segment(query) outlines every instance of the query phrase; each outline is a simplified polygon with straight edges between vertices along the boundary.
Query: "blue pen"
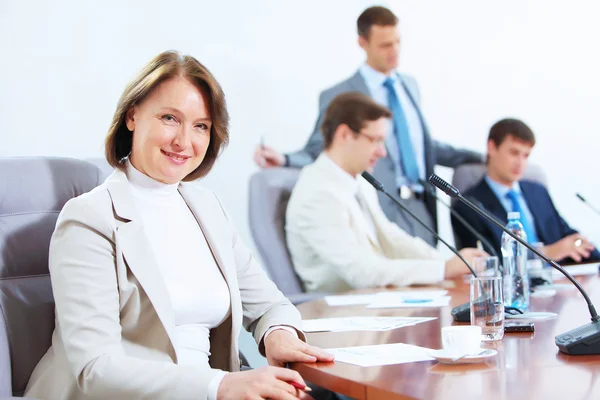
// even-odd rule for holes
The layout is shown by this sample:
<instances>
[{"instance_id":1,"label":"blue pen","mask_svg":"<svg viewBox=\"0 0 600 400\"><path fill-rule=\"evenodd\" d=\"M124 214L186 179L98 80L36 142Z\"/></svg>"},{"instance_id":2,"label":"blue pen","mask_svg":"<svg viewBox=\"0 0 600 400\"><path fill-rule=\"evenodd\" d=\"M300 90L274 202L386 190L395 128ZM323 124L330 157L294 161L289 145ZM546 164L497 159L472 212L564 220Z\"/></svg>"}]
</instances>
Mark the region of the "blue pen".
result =
<instances>
[{"instance_id":1,"label":"blue pen","mask_svg":"<svg viewBox=\"0 0 600 400\"><path fill-rule=\"evenodd\" d=\"M431 299L403 299L404 304L405 303L414 304L426 303L434 301Z\"/></svg>"}]
</instances>

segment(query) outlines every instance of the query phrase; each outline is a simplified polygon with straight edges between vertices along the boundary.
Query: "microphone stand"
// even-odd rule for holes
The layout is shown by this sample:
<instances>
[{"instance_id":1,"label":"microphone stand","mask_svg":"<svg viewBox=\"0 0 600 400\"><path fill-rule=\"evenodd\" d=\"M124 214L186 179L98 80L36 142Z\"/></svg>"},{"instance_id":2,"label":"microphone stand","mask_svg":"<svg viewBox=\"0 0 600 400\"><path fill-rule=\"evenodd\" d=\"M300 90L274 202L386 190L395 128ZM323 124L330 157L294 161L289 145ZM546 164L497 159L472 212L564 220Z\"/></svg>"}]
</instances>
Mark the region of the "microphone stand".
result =
<instances>
[{"instance_id":1,"label":"microphone stand","mask_svg":"<svg viewBox=\"0 0 600 400\"><path fill-rule=\"evenodd\" d=\"M561 351L567 354L579 355L588 354L600 354L600 318L597 313L595 308L588 295L578 281L560 265L543 254L520 237L504 227L504 225L495 218L487 214L469 200L461 195L457 188L451 185L435 174L431 174L429 182L452 198L456 198L462 202L474 211L497 226L510 236L535 254L554 268L558 270L574 284L586 301L592 322L561 335L556 336L555 342Z\"/></svg>"}]
</instances>

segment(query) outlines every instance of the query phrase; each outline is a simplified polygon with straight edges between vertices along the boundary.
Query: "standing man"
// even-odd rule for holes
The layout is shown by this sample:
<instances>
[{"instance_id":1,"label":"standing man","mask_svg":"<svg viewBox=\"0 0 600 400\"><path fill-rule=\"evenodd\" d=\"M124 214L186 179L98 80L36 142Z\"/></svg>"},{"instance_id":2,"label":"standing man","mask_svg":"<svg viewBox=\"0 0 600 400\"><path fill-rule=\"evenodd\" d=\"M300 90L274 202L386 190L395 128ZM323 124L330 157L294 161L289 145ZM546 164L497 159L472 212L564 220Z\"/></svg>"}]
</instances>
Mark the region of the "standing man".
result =
<instances>
[{"instance_id":1,"label":"standing man","mask_svg":"<svg viewBox=\"0 0 600 400\"><path fill-rule=\"evenodd\" d=\"M323 150L323 137L320 129L325 111L332 99L341 93L357 91L365 94L392 111L393 117L387 123L385 145L387 155L378 162L373 175L389 189L395 188L405 205L432 228L437 230L436 206L435 199L426 194L418 179L426 179L433 171L434 165L438 164L453 168L464 163L479 163L483 161L483 156L475 152L456 149L432 139L419 106L420 98L416 81L411 77L397 72L400 42L398 30L398 19L389 9L382 7L369 7L357 19L358 42L366 55L366 61L352 77L322 92L319 99L319 116L312 134L304 148L296 153L282 154L267 146L259 146L254 153L255 162L263 167L286 166L299 168L312 163ZM379 201L384 212L389 219L411 234L422 238L430 244L435 245L436 241L434 237L406 214L402 213L392 201L379 193Z\"/></svg>"}]
</instances>

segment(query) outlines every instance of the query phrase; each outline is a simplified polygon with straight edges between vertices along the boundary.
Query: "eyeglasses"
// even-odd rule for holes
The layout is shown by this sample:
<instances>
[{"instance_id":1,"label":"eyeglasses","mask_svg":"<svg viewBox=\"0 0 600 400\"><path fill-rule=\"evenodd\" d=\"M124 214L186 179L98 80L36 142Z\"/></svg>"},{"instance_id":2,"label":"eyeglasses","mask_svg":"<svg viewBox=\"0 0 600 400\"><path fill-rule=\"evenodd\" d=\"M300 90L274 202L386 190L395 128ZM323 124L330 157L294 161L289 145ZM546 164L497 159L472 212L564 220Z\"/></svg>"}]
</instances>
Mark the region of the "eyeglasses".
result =
<instances>
[{"instance_id":1,"label":"eyeglasses","mask_svg":"<svg viewBox=\"0 0 600 400\"><path fill-rule=\"evenodd\" d=\"M383 137L376 137L361 131L354 131L356 134L364 137L368 139L369 142L375 145L380 145L385 143L385 136Z\"/></svg>"}]
</instances>

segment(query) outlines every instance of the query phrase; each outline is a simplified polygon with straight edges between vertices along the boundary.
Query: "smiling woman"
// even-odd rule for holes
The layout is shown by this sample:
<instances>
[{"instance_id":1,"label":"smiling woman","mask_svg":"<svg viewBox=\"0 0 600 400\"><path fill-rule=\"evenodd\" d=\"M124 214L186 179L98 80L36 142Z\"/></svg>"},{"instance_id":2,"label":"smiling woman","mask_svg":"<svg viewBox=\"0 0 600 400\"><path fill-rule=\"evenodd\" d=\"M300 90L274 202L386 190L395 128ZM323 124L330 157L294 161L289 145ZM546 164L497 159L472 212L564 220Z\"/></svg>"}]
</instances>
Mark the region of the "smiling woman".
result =
<instances>
[{"instance_id":1,"label":"smiling woman","mask_svg":"<svg viewBox=\"0 0 600 400\"><path fill-rule=\"evenodd\" d=\"M204 158L211 140L210 134L211 124L210 114L202 92L183 77L174 77L159 84L152 94L138 104L130 108L126 118L126 125L129 130L139 132L134 135L129 161L137 170L163 183L175 183L182 180L198 168Z\"/></svg>"},{"instance_id":2,"label":"smiling woman","mask_svg":"<svg viewBox=\"0 0 600 400\"><path fill-rule=\"evenodd\" d=\"M206 175L212 167L222 149L229 141L228 126L229 118L222 89L209 71L201 63L189 56L182 56L175 52L164 52L153 59L127 87L120 99L106 141L106 157L111 166L125 170L125 158L129 156L135 168L157 168L155 179L165 183L173 183L181 180L190 181ZM162 168L161 157L167 157L183 168ZM137 122L141 134L134 137L133 133ZM181 149L182 145L190 147L185 154ZM178 176L186 170L187 174Z\"/></svg>"},{"instance_id":3,"label":"smiling woman","mask_svg":"<svg viewBox=\"0 0 600 400\"><path fill-rule=\"evenodd\" d=\"M306 344L299 313L268 278L239 237L216 194L191 181L208 173L228 139L228 116L222 90L209 71L194 58L166 51L153 59L126 88L117 107L106 142L106 157L116 170L104 183L92 191L68 202L60 213L50 246L49 266L56 307L56 326L51 347L36 367L28 383L27 396L43 399L136 398L159 399L218 399L261 398L283 399L308 398L302 389L306 384L297 372L282 368L288 362L332 361L333 357L322 350ZM252 333L271 366L240 373L237 337L242 326Z\"/></svg>"}]
</instances>

